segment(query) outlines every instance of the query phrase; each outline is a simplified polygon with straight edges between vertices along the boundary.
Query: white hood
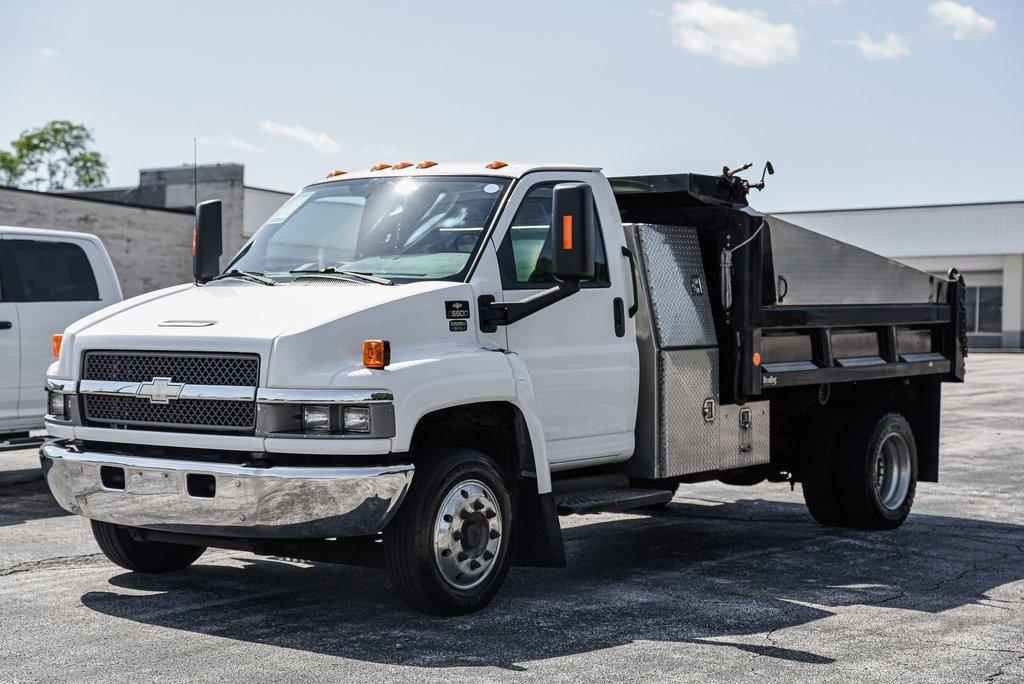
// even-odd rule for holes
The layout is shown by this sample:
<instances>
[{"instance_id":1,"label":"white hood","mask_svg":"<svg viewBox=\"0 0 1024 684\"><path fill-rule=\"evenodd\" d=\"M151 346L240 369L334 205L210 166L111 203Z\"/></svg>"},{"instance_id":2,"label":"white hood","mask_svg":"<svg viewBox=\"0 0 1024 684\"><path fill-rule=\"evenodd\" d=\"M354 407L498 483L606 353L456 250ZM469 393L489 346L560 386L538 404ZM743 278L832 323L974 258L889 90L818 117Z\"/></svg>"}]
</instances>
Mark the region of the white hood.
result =
<instances>
[{"instance_id":1,"label":"white hood","mask_svg":"<svg viewBox=\"0 0 1024 684\"><path fill-rule=\"evenodd\" d=\"M82 352L91 349L129 349L259 353L264 360L261 381L270 377L269 363L276 340L301 341L306 364L314 360L328 345L337 365L339 353L361 360L361 339L384 338L385 333L404 338L410 343L430 342L433 336L448 334L444 299L473 300L468 284L433 281L388 286L373 284L280 285L272 287L244 281L224 280L203 286L183 285L143 295L100 311L73 324L67 331L57 373L59 377L76 378ZM413 329L409 325L427 310L432 312ZM358 313L360 325L346 325ZM331 331L327 339L315 331ZM335 348L344 337L344 349ZM290 355L300 351L290 347Z\"/></svg>"}]
</instances>

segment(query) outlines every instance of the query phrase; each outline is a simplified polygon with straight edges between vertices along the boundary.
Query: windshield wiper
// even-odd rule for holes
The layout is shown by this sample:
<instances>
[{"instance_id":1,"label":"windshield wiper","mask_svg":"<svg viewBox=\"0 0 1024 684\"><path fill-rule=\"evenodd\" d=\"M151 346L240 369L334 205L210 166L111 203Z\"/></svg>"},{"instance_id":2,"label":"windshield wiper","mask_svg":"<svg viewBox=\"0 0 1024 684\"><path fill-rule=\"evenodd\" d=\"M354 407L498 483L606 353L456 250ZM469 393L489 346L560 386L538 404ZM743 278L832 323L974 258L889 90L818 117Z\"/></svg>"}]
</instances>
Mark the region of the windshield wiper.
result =
<instances>
[{"instance_id":1,"label":"windshield wiper","mask_svg":"<svg viewBox=\"0 0 1024 684\"><path fill-rule=\"evenodd\" d=\"M270 278L264 276L262 272L243 271L236 269L227 272L210 279L210 282L222 279L235 278L270 286L274 286L278 283Z\"/></svg>"},{"instance_id":2,"label":"windshield wiper","mask_svg":"<svg viewBox=\"0 0 1024 684\"><path fill-rule=\"evenodd\" d=\"M288 273L293 274L326 274L342 276L346 276L355 279L382 285L395 285L392 280L366 272L353 271L340 269L333 267L327 267L320 269L309 269L293 270Z\"/></svg>"}]
</instances>

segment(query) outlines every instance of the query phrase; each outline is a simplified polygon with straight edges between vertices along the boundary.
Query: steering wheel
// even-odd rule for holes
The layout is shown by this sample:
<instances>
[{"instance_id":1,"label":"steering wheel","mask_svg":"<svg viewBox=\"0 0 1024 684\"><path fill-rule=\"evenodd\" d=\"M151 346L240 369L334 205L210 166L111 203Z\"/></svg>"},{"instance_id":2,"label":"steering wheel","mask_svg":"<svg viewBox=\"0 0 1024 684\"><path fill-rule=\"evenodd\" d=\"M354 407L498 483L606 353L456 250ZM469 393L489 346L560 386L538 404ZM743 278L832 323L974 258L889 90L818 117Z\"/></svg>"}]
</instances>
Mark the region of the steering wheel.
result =
<instances>
[{"instance_id":1,"label":"steering wheel","mask_svg":"<svg viewBox=\"0 0 1024 684\"><path fill-rule=\"evenodd\" d=\"M457 252L464 253L471 253L477 240L477 235L473 233L460 233L451 243L452 249Z\"/></svg>"}]
</instances>

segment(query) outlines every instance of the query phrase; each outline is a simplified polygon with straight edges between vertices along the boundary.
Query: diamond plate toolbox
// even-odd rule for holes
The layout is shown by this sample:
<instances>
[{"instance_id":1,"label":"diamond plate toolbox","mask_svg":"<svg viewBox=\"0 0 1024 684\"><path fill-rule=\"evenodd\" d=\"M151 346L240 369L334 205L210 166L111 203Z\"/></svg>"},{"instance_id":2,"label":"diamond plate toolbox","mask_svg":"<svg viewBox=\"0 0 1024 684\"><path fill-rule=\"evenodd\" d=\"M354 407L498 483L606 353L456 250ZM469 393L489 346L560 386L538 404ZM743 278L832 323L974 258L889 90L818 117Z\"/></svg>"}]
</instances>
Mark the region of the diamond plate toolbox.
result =
<instances>
[{"instance_id":1,"label":"diamond plate toolbox","mask_svg":"<svg viewBox=\"0 0 1024 684\"><path fill-rule=\"evenodd\" d=\"M641 263L649 296L652 324L659 348L704 347L718 345L696 229L690 227L647 224L637 224L636 231Z\"/></svg>"}]
</instances>

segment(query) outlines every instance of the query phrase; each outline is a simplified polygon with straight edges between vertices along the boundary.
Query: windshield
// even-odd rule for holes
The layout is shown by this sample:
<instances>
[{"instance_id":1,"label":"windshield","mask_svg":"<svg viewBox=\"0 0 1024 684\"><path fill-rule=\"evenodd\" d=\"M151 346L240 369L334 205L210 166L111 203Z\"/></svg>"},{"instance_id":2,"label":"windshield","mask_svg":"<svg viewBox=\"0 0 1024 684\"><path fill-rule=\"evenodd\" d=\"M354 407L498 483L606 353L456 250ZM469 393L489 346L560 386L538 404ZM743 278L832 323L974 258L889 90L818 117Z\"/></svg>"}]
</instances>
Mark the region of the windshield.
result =
<instances>
[{"instance_id":1,"label":"windshield","mask_svg":"<svg viewBox=\"0 0 1024 684\"><path fill-rule=\"evenodd\" d=\"M237 269L273 276L294 276L296 272L329 269L378 275L397 281L408 279L461 279L510 181L503 177L404 177L356 179L310 187L293 196L262 226L236 256L227 270Z\"/></svg>"}]
</instances>

